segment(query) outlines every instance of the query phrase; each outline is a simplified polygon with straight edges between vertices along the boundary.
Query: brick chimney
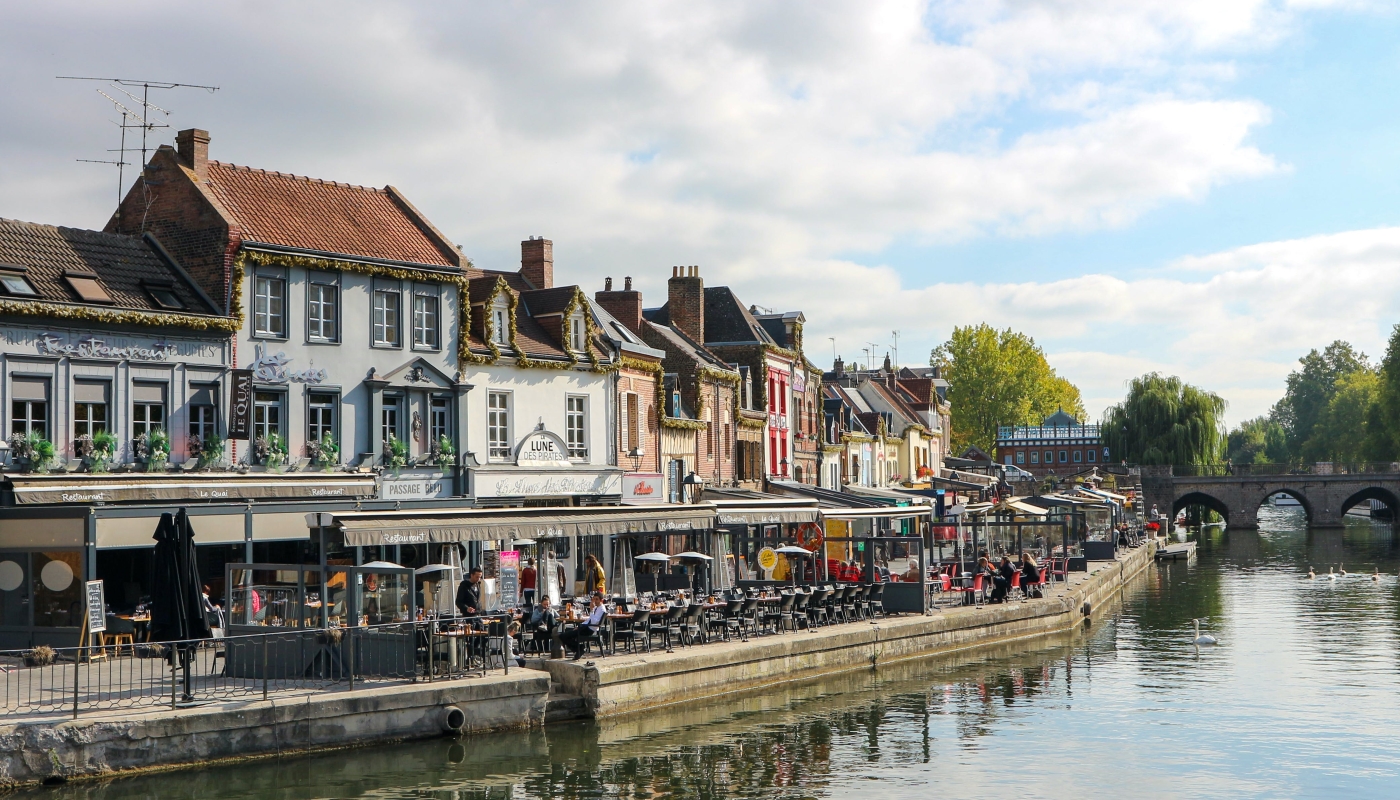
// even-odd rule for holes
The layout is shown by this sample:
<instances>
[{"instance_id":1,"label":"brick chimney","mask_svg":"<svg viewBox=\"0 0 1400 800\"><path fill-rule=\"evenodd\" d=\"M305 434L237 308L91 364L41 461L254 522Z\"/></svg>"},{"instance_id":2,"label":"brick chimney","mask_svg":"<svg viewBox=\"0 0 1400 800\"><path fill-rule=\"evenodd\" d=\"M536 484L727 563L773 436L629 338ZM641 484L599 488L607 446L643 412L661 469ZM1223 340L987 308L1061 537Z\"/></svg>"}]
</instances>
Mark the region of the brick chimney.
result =
<instances>
[{"instance_id":1,"label":"brick chimney","mask_svg":"<svg viewBox=\"0 0 1400 800\"><path fill-rule=\"evenodd\" d=\"M541 237L533 237L521 242L522 254L521 273L535 289L553 288L553 268L552 241Z\"/></svg>"},{"instance_id":2,"label":"brick chimney","mask_svg":"<svg viewBox=\"0 0 1400 800\"><path fill-rule=\"evenodd\" d=\"M673 266L673 276L668 280L668 300L670 323L702 345L705 341L704 310L705 306L703 281L700 276L698 266Z\"/></svg>"},{"instance_id":3,"label":"brick chimney","mask_svg":"<svg viewBox=\"0 0 1400 800\"><path fill-rule=\"evenodd\" d=\"M611 277L606 279L605 290L595 293L595 301L600 307L623 323L629 330L640 335L642 324L642 298L641 293L633 290L631 277L626 277L623 291L614 291Z\"/></svg>"},{"instance_id":4,"label":"brick chimney","mask_svg":"<svg viewBox=\"0 0 1400 800\"><path fill-rule=\"evenodd\" d=\"M210 137L207 131L196 129L187 129L178 132L176 136L176 144L177 154L183 165L193 170L201 180L206 180L208 176L208 148Z\"/></svg>"}]
</instances>

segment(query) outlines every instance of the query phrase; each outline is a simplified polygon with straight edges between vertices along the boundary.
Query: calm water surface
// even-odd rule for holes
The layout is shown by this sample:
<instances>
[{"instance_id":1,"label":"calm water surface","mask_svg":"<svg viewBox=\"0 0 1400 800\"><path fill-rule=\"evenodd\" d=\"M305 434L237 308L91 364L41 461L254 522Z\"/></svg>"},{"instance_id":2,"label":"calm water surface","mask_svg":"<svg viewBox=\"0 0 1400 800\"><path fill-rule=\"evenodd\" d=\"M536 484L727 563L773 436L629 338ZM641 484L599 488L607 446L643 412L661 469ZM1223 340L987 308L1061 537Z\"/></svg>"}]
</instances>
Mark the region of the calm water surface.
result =
<instances>
[{"instance_id":1,"label":"calm water surface","mask_svg":"<svg viewBox=\"0 0 1400 800\"><path fill-rule=\"evenodd\" d=\"M221 797L226 798L761 798L1094 797L1400 797L1400 556L1388 526L1358 520L1341 531L1307 531L1299 510L1261 511L1263 530L1207 533L1197 563L1154 567L1107 620L1036 650L936 659L720 703L712 702L617 723L569 725L532 733L400 745L34 791L27 796L57 798ZM1201 616L1223 645L1198 651L1191 644L1191 618ZM1338 581L1305 579L1308 567L1344 566L1354 574Z\"/></svg>"}]
</instances>

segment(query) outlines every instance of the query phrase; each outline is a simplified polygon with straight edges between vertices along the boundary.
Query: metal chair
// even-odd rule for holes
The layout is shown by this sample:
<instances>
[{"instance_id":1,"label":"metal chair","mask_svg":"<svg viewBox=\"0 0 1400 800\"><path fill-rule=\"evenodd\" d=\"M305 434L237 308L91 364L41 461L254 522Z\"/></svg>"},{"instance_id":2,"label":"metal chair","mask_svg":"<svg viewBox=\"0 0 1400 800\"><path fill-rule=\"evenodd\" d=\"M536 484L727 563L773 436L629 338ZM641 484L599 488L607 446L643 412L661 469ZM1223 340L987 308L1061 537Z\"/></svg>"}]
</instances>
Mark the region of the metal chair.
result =
<instances>
[{"instance_id":1,"label":"metal chair","mask_svg":"<svg viewBox=\"0 0 1400 800\"><path fill-rule=\"evenodd\" d=\"M703 643L708 639L705 625L703 604L693 603L685 608L685 612L681 618L681 631L682 643L688 646L693 645L698 640Z\"/></svg>"},{"instance_id":2,"label":"metal chair","mask_svg":"<svg viewBox=\"0 0 1400 800\"><path fill-rule=\"evenodd\" d=\"M884 617L885 613L883 602L883 594L886 584L882 582L874 585L869 593L867 600L869 610L872 616Z\"/></svg>"},{"instance_id":3,"label":"metal chair","mask_svg":"<svg viewBox=\"0 0 1400 800\"><path fill-rule=\"evenodd\" d=\"M796 593L789 592L782 595L782 599L775 611L770 613L770 620L774 626L776 632L785 632L788 628L788 624L793 621L793 613L796 601Z\"/></svg>"},{"instance_id":4,"label":"metal chair","mask_svg":"<svg viewBox=\"0 0 1400 800\"><path fill-rule=\"evenodd\" d=\"M650 637L649 633L651 613L649 609L639 609L633 612L632 619L626 622L624 627L619 627L614 636L614 649L618 640L625 643L627 652L632 653L640 641L646 652L650 652Z\"/></svg>"},{"instance_id":5,"label":"metal chair","mask_svg":"<svg viewBox=\"0 0 1400 800\"><path fill-rule=\"evenodd\" d=\"M827 601L833 591L826 587L815 589L807 604L808 625L809 629L815 626L829 624Z\"/></svg>"}]
</instances>

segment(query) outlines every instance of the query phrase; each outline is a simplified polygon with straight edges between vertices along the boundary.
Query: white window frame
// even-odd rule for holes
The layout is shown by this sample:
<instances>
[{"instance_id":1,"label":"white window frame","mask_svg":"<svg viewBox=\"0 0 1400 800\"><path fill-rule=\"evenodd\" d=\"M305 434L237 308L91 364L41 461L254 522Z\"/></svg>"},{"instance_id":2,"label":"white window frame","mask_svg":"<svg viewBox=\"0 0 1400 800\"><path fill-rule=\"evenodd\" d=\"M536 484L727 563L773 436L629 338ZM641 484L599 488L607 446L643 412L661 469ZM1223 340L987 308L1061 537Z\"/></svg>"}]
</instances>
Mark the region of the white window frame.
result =
<instances>
[{"instance_id":1,"label":"white window frame","mask_svg":"<svg viewBox=\"0 0 1400 800\"><path fill-rule=\"evenodd\" d=\"M326 433L330 434L333 441L339 443L340 439L338 427L339 409L339 396L332 392L317 391L307 393L307 433L308 441L320 442ZM325 411L329 411L329 421L319 420Z\"/></svg>"},{"instance_id":2,"label":"white window frame","mask_svg":"<svg viewBox=\"0 0 1400 800\"><path fill-rule=\"evenodd\" d=\"M511 453L511 392L489 391L487 395L487 421L488 459L494 461L509 460Z\"/></svg>"},{"instance_id":3,"label":"white window frame","mask_svg":"<svg viewBox=\"0 0 1400 800\"><path fill-rule=\"evenodd\" d=\"M576 353L580 353L584 351L585 341L585 329L584 320L581 315L575 315L570 318L570 338L569 345L570 349Z\"/></svg>"},{"instance_id":4,"label":"white window frame","mask_svg":"<svg viewBox=\"0 0 1400 800\"><path fill-rule=\"evenodd\" d=\"M402 429L405 413L406 397L401 395L386 395L382 397L381 410L381 442L388 443L391 435L403 442Z\"/></svg>"},{"instance_id":5,"label":"white window frame","mask_svg":"<svg viewBox=\"0 0 1400 800\"><path fill-rule=\"evenodd\" d=\"M435 447L442 437L451 437L451 397L444 395L429 395L429 427L430 447Z\"/></svg>"},{"instance_id":6,"label":"white window frame","mask_svg":"<svg viewBox=\"0 0 1400 800\"><path fill-rule=\"evenodd\" d=\"M286 440L286 392L273 390L254 390L254 402L253 441L274 432ZM267 413L269 409L275 412L276 420L275 424L269 419ZM268 395L275 397L274 401L269 402L261 398ZM257 420L261 411L262 421Z\"/></svg>"},{"instance_id":7,"label":"white window frame","mask_svg":"<svg viewBox=\"0 0 1400 800\"><path fill-rule=\"evenodd\" d=\"M588 397L583 395L567 395L566 400L566 445L570 460L586 461L588 457Z\"/></svg>"},{"instance_id":8,"label":"white window frame","mask_svg":"<svg viewBox=\"0 0 1400 800\"><path fill-rule=\"evenodd\" d=\"M508 345L509 341L509 314L507 309L502 307L496 307L492 309L492 340L497 346Z\"/></svg>"},{"instance_id":9,"label":"white window frame","mask_svg":"<svg viewBox=\"0 0 1400 800\"><path fill-rule=\"evenodd\" d=\"M415 291L412 298L413 308L413 348L417 350L436 350L440 349L441 311L441 301L437 292ZM420 300L424 306L420 310Z\"/></svg>"},{"instance_id":10,"label":"white window frame","mask_svg":"<svg viewBox=\"0 0 1400 800\"><path fill-rule=\"evenodd\" d=\"M311 279L307 284L307 341L326 343L334 343L339 341L339 287L335 282Z\"/></svg>"}]
</instances>

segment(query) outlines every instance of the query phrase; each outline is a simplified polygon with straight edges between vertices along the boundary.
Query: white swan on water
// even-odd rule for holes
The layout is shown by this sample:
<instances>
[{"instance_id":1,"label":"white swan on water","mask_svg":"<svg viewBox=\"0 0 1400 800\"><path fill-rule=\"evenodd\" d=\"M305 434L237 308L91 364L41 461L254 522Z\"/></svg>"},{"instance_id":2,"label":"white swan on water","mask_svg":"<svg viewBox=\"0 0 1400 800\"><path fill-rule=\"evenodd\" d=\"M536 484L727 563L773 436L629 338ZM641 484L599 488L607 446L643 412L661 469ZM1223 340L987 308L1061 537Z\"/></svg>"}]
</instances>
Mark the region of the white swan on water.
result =
<instances>
[{"instance_id":1,"label":"white swan on water","mask_svg":"<svg viewBox=\"0 0 1400 800\"><path fill-rule=\"evenodd\" d=\"M1349 573L1344 569L1344 565L1339 565L1339 572L1340 576L1344 577Z\"/></svg>"},{"instance_id":2,"label":"white swan on water","mask_svg":"<svg viewBox=\"0 0 1400 800\"><path fill-rule=\"evenodd\" d=\"M1209 646L1218 644L1218 640L1214 637L1208 634L1201 634L1200 631L1199 619L1193 619L1193 625L1195 636L1193 643L1198 646Z\"/></svg>"},{"instance_id":3,"label":"white swan on water","mask_svg":"<svg viewBox=\"0 0 1400 800\"><path fill-rule=\"evenodd\" d=\"M1338 577L1333 570L1333 568L1329 566L1329 571L1328 576L1329 580L1335 581Z\"/></svg>"},{"instance_id":4,"label":"white swan on water","mask_svg":"<svg viewBox=\"0 0 1400 800\"><path fill-rule=\"evenodd\" d=\"M1379 572L1377 567L1374 571L1372 577L1373 582L1379 582Z\"/></svg>"},{"instance_id":5,"label":"white swan on water","mask_svg":"<svg viewBox=\"0 0 1400 800\"><path fill-rule=\"evenodd\" d=\"M1316 578L1316 576L1313 568L1310 566L1307 574L1307 578L1311 580Z\"/></svg>"}]
</instances>

